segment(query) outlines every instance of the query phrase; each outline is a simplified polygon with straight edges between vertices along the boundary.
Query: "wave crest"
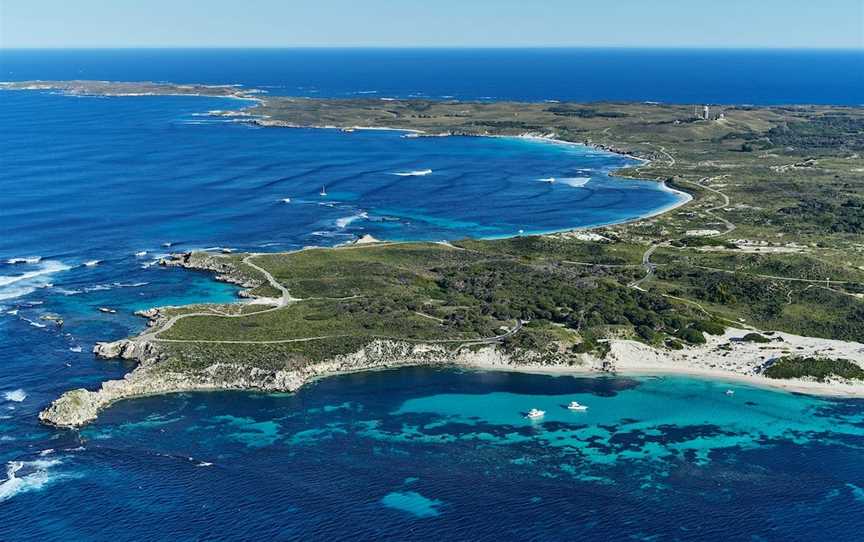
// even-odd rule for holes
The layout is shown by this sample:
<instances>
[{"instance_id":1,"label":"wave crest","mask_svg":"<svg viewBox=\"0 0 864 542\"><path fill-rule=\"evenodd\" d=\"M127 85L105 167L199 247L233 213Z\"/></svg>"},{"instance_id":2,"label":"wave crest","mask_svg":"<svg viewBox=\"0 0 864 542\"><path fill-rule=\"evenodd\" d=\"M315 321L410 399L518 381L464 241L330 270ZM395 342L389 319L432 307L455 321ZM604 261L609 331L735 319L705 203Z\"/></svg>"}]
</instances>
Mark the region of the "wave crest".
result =
<instances>
[{"instance_id":1,"label":"wave crest","mask_svg":"<svg viewBox=\"0 0 864 542\"><path fill-rule=\"evenodd\" d=\"M351 216L345 217L340 218L336 220L336 226L341 229L345 228L352 223L358 220L368 218L368 214L366 212L362 212Z\"/></svg>"},{"instance_id":2,"label":"wave crest","mask_svg":"<svg viewBox=\"0 0 864 542\"><path fill-rule=\"evenodd\" d=\"M423 169L425 170L420 170L405 172L399 172L393 173L393 175L405 177L410 176L423 176L431 174L434 171L431 169Z\"/></svg>"},{"instance_id":3,"label":"wave crest","mask_svg":"<svg viewBox=\"0 0 864 542\"><path fill-rule=\"evenodd\" d=\"M4 399L8 401L21 402L25 400L27 396L26 392L22 389L17 389L10 391L4 392Z\"/></svg>"},{"instance_id":4,"label":"wave crest","mask_svg":"<svg viewBox=\"0 0 864 542\"><path fill-rule=\"evenodd\" d=\"M58 261L50 260L40 263L37 269L17 275L0 275L0 300L12 299L26 295L32 292L38 288L46 287L50 283L49 276L55 273L72 269L69 266Z\"/></svg>"},{"instance_id":5,"label":"wave crest","mask_svg":"<svg viewBox=\"0 0 864 542\"><path fill-rule=\"evenodd\" d=\"M0 504L18 494L41 489L49 483L65 476L61 475L52 475L51 468L62 463L59 459L41 459L32 461L9 461L6 466L6 479L0 482Z\"/></svg>"}]
</instances>

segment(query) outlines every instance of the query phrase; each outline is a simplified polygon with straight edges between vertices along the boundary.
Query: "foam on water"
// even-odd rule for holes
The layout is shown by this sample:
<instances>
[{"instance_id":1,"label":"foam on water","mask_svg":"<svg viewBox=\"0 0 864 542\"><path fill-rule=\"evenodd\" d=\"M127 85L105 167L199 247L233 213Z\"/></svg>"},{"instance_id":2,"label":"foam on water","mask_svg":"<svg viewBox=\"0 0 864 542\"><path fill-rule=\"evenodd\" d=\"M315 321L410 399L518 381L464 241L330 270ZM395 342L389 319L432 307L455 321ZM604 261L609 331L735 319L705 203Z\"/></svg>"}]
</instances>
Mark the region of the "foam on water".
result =
<instances>
[{"instance_id":1,"label":"foam on water","mask_svg":"<svg viewBox=\"0 0 864 542\"><path fill-rule=\"evenodd\" d=\"M8 500L21 493L40 490L50 483L62 478L64 476L50 473L50 469L62 463L58 458L49 460L19 461L9 461L6 466L6 479L0 482L0 503Z\"/></svg>"},{"instance_id":2,"label":"foam on water","mask_svg":"<svg viewBox=\"0 0 864 542\"><path fill-rule=\"evenodd\" d=\"M59 261L51 260L31 264L37 267L30 271L14 275L0 275L0 300L12 299L24 296L33 292L39 288L43 288L51 284L50 277L55 274L64 271L69 270L71 267Z\"/></svg>"},{"instance_id":3,"label":"foam on water","mask_svg":"<svg viewBox=\"0 0 864 542\"><path fill-rule=\"evenodd\" d=\"M560 178L561 183L571 187L584 187L592 179L589 177L569 177L565 178Z\"/></svg>"},{"instance_id":4,"label":"foam on water","mask_svg":"<svg viewBox=\"0 0 864 542\"><path fill-rule=\"evenodd\" d=\"M21 257L11 258L7 260L7 263L12 265L17 264L35 264L41 261L41 256L31 256L29 257Z\"/></svg>"},{"instance_id":5,"label":"foam on water","mask_svg":"<svg viewBox=\"0 0 864 542\"><path fill-rule=\"evenodd\" d=\"M27 398L27 393L22 389L17 389L13 390L4 392L4 399L8 401L17 402L22 402Z\"/></svg>"},{"instance_id":6,"label":"foam on water","mask_svg":"<svg viewBox=\"0 0 864 542\"><path fill-rule=\"evenodd\" d=\"M354 222L360 220L369 218L367 212L362 212L354 215L349 216L340 218L335 221L336 226L341 229L345 228Z\"/></svg>"},{"instance_id":7,"label":"foam on water","mask_svg":"<svg viewBox=\"0 0 864 542\"><path fill-rule=\"evenodd\" d=\"M425 176L433 173L433 169L425 169L423 170L419 170L404 172L396 172L392 174L401 177L420 176Z\"/></svg>"}]
</instances>

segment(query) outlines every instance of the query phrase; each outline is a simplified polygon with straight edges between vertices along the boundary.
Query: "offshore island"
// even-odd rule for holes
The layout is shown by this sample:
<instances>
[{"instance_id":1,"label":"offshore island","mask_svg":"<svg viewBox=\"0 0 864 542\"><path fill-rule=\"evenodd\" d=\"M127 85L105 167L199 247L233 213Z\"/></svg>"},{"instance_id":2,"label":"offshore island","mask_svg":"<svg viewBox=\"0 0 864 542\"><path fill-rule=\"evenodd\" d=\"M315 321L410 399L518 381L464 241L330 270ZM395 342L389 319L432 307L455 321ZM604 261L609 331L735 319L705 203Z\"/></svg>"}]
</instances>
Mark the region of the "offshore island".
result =
<instances>
[{"instance_id":1,"label":"offshore island","mask_svg":"<svg viewBox=\"0 0 864 542\"><path fill-rule=\"evenodd\" d=\"M458 240L436 243L385 243L367 237L352 245L273 254L191 253L173 255L162 264L206 271L244 288L245 303L156 308L143 312L150 325L140 336L95 346L98 357L134 359L138 366L123 379L105 382L98 391L69 390L39 415L44 422L69 428L86 424L111 403L136 396L195 390L242 389L291 392L312 379L341 372L419 364L440 364L496 369L640 373L677 372L732 379L820 394L864 396L864 160L864 112L861 108L805 105L776 107L671 105L652 103L467 102L389 99L312 99L271 96L241 87L142 83L32 81L0 84L6 90L52 90L87 96L194 95L255 100L253 107L210 113L265 127L310 127L342 129L399 129L409 137L460 135L540 138L587 145L644 159L640 165L618 171L619 176L654 180L693 196L685 205L634 222L575 231L492 240Z\"/></svg>"}]
</instances>

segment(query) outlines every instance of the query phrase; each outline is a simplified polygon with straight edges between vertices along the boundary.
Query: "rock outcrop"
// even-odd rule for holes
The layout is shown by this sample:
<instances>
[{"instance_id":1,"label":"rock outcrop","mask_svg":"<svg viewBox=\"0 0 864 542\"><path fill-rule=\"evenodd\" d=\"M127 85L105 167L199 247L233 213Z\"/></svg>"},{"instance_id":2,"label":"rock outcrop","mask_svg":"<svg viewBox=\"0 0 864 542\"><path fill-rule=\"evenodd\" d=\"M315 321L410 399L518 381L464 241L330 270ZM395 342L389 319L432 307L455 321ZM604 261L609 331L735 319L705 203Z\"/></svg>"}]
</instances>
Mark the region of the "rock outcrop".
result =
<instances>
[{"instance_id":1,"label":"rock outcrop","mask_svg":"<svg viewBox=\"0 0 864 542\"><path fill-rule=\"evenodd\" d=\"M548 367L550 360L535 352L523 351L508 354L499 345L483 345L451 347L440 344L422 344L398 341L375 340L355 352L322 362L303 364L291 369L274 370L226 362L216 362L202 369L186 372L168 370L160 364L162 360L158 347L152 343L123 340L114 342L97 344L94 350L97 356L104 358L136 359L141 363L123 379L104 382L98 391L79 389L66 392L39 415L41 421L60 427L78 427L93 421L101 410L115 402L133 397L199 390L245 390L293 392L311 380L325 376L367 370L422 365L453 365L482 368ZM568 363L578 365L587 361L573 358Z\"/></svg>"}]
</instances>

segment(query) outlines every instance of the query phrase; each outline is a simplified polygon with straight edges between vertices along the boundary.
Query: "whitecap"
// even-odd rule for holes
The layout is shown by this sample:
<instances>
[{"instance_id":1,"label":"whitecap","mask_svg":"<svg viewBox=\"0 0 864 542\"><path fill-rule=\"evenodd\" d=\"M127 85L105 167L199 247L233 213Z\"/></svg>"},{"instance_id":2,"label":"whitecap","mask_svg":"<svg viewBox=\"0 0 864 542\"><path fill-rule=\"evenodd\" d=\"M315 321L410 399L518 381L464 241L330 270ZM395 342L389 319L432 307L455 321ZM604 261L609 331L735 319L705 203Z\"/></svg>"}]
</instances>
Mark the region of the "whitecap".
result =
<instances>
[{"instance_id":1,"label":"whitecap","mask_svg":"<svg viewBox=\"0 0 864 542\"><path fill-rule=\"evenodd\" d=\"M11 258L7 260L7 264L36 264L40 262L42 258L39 256L30 256L28 257L23 257Z\"/></svg>"},{"instance_id":2,"label":"whitecap","mask_svg":"<svg viewBox=\"0 0 864 542\"><path fill-rule=\"evenodd\" d=\"M149 282L143 282L127 283L115 282L111 284L116 287L125 288L135 288L145 286L149 284Z\"/></svg>"},{"instance_id":3,"label":"whitecap","mask_svg":"<svg viewBox=\"0 0 864 542\"><path fill-rule=\"evenodd\" d=\"M346 217L343 217L336 220L336 226L340 228L345 228L352 223L358 220L368 218L368 214L366 212L362 212L357 214Z\"/></svg>"},{"instance_id":4,"label":"whitecap","mask_svg":"<svg viewBox=\"0 0 864 542\"><path fill-rule=\"evenodd\" d=\"M0 300L11 299L26 295L50 283L48 276L52 274L70 269L70 267L58 261L49 260L40 263L38 269L30 271L17 275L8 275L0 276Z\"/></svg>"},{"instance_id":5,"label":"whitecap","mask_svg":"<svg viewBox=\"0 0 864 542\"><path fill-rule=\"evenodd\" d=\"M400 176L423 176L431 174L434 171L430 169L423 169L425 170L420 170L405 172L399 172L393 173L393 175Z\"/></svg>"},{"instance_id":6,"label":"whitecap","mask_svg":"<svg viewBox=\"0 0 864 542\"><path fill-rule=\"evenodd\" d=\"M0 502L4 502L18 494L41 489L50 482L59 478L58 476L51 476L48 469L62 463L59 459L41 459L28 462L24 461L9 461L6 466L6 479L0 482Z\"/></svg>"},{"instance_id":7,"label":"whitecap","mask_svg":"<svg viewBox=\"0 0 864 542\"><path fill-rule=\"evenodd\" d=\"M589 177L570 177L560 179L561 182L566 185L572 187L583 187L592 179Z\"/></svg>"},{"instance_id":8,"label":"whitecap","mask_svg":"<svg viewBox=\"0 0 864 542\"><path fill-rule=\"evenodd\" d=\"M80 290L61 288L56 288L55 291L65 296L71 296L79 294L83 292Z\"/></svg>"},{"instance_id":9,"label":"whitecap","mask_svg":"<svg viewBox=\"0 0 864 542\"><path fill-rule=\"evenodd\" d=\"M144 251L139 251L135 253L135 256L138 257L143 257L147 255L147 251L146 250Z\"/></svg>"},{"instance_id":10,"label":"whitecap","mask_svg":"<svg viewBox=\"0 0 864 542\"><path fill-rule=\"evenodd\" d=\"M43 328L47 327L46 325L26 318L21 318L25 321L28 322L31 326L39 328Z\"/></svg>"},{"instance_id":11,"label":"whitecap","mask_svg":"<svg viewBox=\"0 0 864 542\"><path fill-rule=\"evenodd\" d=\"M25 400L28 394L22 389L15 389L17 390L8 391L4 392L4 399L8 401L21 402Z\"/></svg>"},{"instance_id":12,"label":"whitecap","mask_svg":"<svg viewBox=\"0 0 864 542\"><path fill-rule=\"evenodd\" d=\"M84 288L84 292L90 293L90 292L110 290L113 287L110 285L102 284L98 284L93 286L87 287Z\"/></svg>"},{"instance_id":13,"label":"whitecap","mask_svg":"<svg viewBox=\"0 0 864 542\"><path fill-rule=\"evenodd\" d=\"M81 353L83 350L84 349L80 346L69 347L69 351L75 353Z\"/></svg>"}]
</instances>

